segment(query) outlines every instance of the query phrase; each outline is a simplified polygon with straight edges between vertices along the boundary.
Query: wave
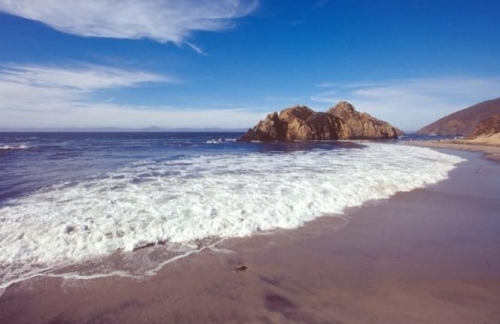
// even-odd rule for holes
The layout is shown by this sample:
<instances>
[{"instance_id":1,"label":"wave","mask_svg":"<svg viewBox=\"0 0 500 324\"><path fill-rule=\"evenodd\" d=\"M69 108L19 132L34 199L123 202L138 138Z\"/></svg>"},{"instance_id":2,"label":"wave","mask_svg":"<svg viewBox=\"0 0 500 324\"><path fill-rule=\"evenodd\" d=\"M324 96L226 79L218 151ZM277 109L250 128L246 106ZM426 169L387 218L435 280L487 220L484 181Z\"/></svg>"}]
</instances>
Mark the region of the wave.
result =
<instances>
[{"instance_id":1,"label":"wave","mask_svg":"<svg viewBox=\"0 0 500 324\"><path fill-rule=\"evenodd\" d=\"M20 145L0 145L0 150L12 150L29 149L30 147L30 146L22 144Z\"/></svg>"},{"instance_id":2,"label":"wave","mask_svg":"<svg viewBox=\"0 0 500 324\"><path fill-rule=\"evenodd\" d=\"M424 148L396 145L370 143L363 149L327 151L321 150L282 153L198 156L158 162L144 160L98 178L91 178L78 182L65 182L44 189L0 207L0 276L7 280L7 273L23 276L23 270L12 270L35 265L42 268L55 264L69 264L112 254L118 250L133 251L152 244L202 245L215 239L249 236L258 232L296 228L320 216L341 215L345 209L362 205L371 200L385 199L398 192L412 190L446 179L450 170L463 159Z\"/></svg>"},{"instance_id":3,"label":"wave","mask_svg":"<svg viewBox=\"0 0 500 324\"><path fill-rule=\"evenodd\" d=\"M236 139L234 138L228 138L230 139L222 138L216 138L218 139L213 139L205 141L206 144L218 144L230 142L236 142Z\"/></svg>"}]
</instances>

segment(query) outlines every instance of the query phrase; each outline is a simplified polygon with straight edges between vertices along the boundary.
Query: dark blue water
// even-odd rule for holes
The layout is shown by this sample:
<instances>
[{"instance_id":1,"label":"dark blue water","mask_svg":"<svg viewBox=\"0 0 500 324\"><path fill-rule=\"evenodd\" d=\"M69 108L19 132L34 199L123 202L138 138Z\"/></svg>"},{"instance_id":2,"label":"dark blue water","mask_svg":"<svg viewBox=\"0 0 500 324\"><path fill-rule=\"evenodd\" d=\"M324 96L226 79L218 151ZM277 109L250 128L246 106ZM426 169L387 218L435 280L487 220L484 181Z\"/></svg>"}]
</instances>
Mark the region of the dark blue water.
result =
<instances>
[{"instance_id":1,"label":"dark blue water","mask_svg":"<svg viewBox=\"0 0 500 324\"><path fill-rule=\"evenodd\" d=\"M434 136L427 135L411 134L407 134L402 136L398 139L401 141L434 141L449 140L454 139L457 137L448 135L444 136L438 135L432 135Z\"/></svg>"},{"instance_id":2,"label":"dark blue water","mask_svg":"<svg viewBox=\"0 0 500 324\"><path fill-rule=\"evenodd\" d=\"M194 133L181 132L177 133L135 133L0 133L0 204L61 181L77 181L90 177L97 177L107 172L115 170L133 162L144 160L161 161L189 156L220 154L242 154L255 153L270 154L274 152L290 152L301 150L321 149L325 150L362 147L360 144L341 142L307 142L285 143L238 143L234 140L243 133L204 133L200 132Z\"/></svg>"}]
</instances>

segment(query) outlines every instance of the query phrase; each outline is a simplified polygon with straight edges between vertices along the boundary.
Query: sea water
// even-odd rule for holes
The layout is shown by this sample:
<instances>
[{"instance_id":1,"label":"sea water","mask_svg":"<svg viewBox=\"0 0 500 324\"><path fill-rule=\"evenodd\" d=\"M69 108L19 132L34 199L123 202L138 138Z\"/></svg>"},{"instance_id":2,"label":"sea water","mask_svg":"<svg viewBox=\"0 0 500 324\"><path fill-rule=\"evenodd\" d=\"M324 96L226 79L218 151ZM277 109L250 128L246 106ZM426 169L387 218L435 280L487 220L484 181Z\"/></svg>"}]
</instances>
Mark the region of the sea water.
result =
<instances>
[{"instance_id":1,"label":"sea water","mask_svg":"<svg viewBox=\"0 0 500 324\"><path fill-rule=\"evenodd\" d=\"M348 207L361 206L370 201L388 198L396 193L430 185L445 179L461 158L424 148L403 145L397 142L386 143L361 141L273 143L237 143L238 133L0 133L0 289L29 277L59 273L58 269L120 253L134 253L139 249L160 244L187 255L226 238L242 237L280 229L292 229L321 216L340 217ZM113 270L107 269L107 275L114 275ZM162 265L170 260L158 260Z\"/></svg>"}]
</instances>

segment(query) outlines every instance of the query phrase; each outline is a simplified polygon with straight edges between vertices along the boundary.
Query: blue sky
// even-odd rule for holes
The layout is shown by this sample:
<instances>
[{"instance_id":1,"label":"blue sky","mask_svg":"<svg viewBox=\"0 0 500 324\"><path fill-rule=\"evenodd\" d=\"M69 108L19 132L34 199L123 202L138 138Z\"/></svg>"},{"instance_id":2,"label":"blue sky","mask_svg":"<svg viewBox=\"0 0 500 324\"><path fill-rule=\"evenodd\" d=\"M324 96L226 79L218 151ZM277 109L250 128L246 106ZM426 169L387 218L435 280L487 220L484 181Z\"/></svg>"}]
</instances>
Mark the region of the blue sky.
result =
<instances>
[{"instance_id":1,"label":"blue sky","mask_svg":"<svg viewBox=\"0 0 500 324\"><path fill-rule=\"evenodd\" d=\"M357 108L407 131L413 131L445 115L481 101L500 97L500 0L296 0L119 0L0 0L0 129L36 127L116 127L139 128L147 126L248 128L270 113L297 104L305 104L318 111L325 110L342 100L347 100Z\"/></svg>"}]
</instances>

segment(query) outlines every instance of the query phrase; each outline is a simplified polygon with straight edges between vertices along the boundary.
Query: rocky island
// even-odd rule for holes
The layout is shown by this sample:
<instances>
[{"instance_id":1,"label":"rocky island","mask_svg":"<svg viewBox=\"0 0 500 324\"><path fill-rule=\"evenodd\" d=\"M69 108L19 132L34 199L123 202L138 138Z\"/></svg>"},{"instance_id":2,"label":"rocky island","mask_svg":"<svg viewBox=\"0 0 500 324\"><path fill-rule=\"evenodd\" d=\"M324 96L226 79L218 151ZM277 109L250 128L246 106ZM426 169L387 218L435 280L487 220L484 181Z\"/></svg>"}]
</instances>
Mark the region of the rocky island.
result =
<instances>
[{"instance_id":1,"label":"rocky island","mask_svg":"<svg viewBox=\"0 0 500 324\"><path fill-rule=\"evenodd\" d=\"M359 139L395 139L403 133L386 122L375 118L366 113L359 112L348 102L343 101L325 112L316 112L307 106L299 105L269 114L265 119L260 121L256 126L248 130L249 131L238 140L244 142L254 141L271 142L289 142L297 140L336 140Z\"/></svg>"}]
</instances>

